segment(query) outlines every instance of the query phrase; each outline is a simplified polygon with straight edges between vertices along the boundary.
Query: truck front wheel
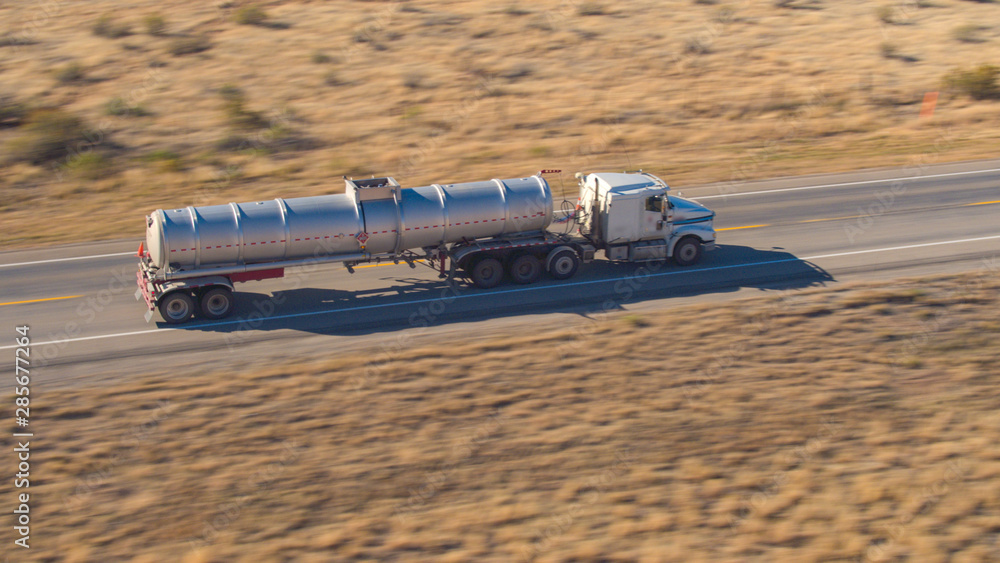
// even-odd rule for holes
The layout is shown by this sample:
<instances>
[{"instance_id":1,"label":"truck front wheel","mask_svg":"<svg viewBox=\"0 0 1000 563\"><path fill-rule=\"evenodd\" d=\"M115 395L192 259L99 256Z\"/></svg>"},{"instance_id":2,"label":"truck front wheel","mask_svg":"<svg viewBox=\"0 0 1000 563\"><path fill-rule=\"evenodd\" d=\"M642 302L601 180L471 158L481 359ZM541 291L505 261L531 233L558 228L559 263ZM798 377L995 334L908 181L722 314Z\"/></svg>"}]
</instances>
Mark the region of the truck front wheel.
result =
<instances>
[{"instance_id":1,"label":"truck front wheel","mask_svg":"<svg viewBox=\"0 0 1000 563\"><path fill-rule=\"evenodd\" d=\"M674 249L673 257L677 264L681 266L689 266L698 262L701 255L701 245L699 241L692 237L686 237L677 243Z\"/></svg>"},{"instance_id":2,"label":"truck front wheel","mask_svg":"<svg viewBox=\"0 0 1000 563\"><path fill-rule=\"evenodd\" d=\"M159 310L163 318L167 323L174 324L178 324L188 321L194 312L194 300L190 295L182 291L176 291L161 298L159 305Z\"/></svg>"},{"instance_id":3,"label":"truck front wheel","mask_svg":"<svg viewBox=\"0 0 1000 563\"><path fill-rule=\"evenodd\" d=\"M232 291L225 287L216 287L205 292L200 299L200 304L201 312L206 318L216 320L229 316L234 308L234 300Z\"/></svg>"},{"instance_id":4,"label":"truck front wheel","mask_svg":"<svg viewBox=\"0 0 1000 563\"><path fill-rule=\"evenodd\" d=\"M470 276L474 285L480 288L485 289L493 288L499 284L503 275L503 267L499 260L490 257L486 257L479 260L474 264L470 272Z\"/></svg>"},{"instance_id":5,"label":"truck front wheel","mask_svg":"<svg viewBox=\"0 0 1000 563\"><path fill-rule=\"evenodd\" d=\"M548 261L550 274L554 279L561 280L567 279L575 275L580 263L577 253L571 249L567 248L555 253Z\"/></svg>"}]
</instances>

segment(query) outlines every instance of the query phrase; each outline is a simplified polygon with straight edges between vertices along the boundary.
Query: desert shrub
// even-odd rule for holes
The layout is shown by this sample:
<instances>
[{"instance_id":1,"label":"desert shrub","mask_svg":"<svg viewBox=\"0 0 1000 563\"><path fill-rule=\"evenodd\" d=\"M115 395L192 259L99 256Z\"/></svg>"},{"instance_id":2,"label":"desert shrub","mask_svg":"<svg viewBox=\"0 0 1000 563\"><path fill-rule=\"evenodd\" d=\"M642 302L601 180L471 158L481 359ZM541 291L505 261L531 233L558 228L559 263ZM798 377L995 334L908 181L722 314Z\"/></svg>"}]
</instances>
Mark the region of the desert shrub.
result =
<instances>
[{"instance_id":1,"label":"desert shrub","mask_svg":"<svg viewBox=\"0 0 1000 563\"><path fill-rule=\"evenodd\" d=\"M263 25L269 18L268 14L259 5L251 4L240 8L235 11L233 18L236 23L242 25Z\"/></svg>"},{"instance_id":2,"label":"desert shrub","mask_svg":"<svg viewBox=\"0 0 1000 563\"><path fill-rule=\"evenodd\" d=\"M27 114L27 105L16 101L12 98L5 96L0 96L0 128L18 127L22 124Z\"/></svg>"},{"instance_id":3,"label":"desert shrub","mask_svg":"<svg viewBox=\"0 0 1000 563\"><path fill-rule=\"evenodd\" d=\"M211 48L211 44L207 37L201 36L195 36L191 37L185 37L174 40L168 48L173 55L178 56L201 52Z\"/></svg>"},{"instance_id":4,"label":"desert shrub","mask_svg":"<svg viewBox=\"0 0 1000 563\"><path fill-rule=\"evenodd\" d=\"M110 160L102 154L93 151L85 153L78 154L68 159L63 167L64 170L77 177L90 180L96 180L111 175L113 171Z\"/></svg>"},{"instance_id":5,"label":"desert shrub","mask_svg":"<svg viewBox=\"0 0 1000 563\"><path fill-rule=\"evenodd\" d=\"M606 14L604 6L596 2L584 2L577 8L578 15L585 16L598 16Z\"/></svg>"},{"instance_id":6,"label":"desert shrub","mask_svg":"<svg viewBox=\"0 0 1000 563\"><path fill-rule=\"evenodd\" d=\"M510 4L504 8L504 13L511 16L523 16L528 15L532 12L523 8L516 4Z\"/></svg>"},{"instance_id":7,"label":"desert shrub","mask_svg":"<svg viewBox=\"0 0 1000 563\"><path fill-rule=\"evenodd\" d=\"M123 98L119 96L114 96L105 105L105 112L107 115L123 117L132 116L146 116L152 114L144 107L137 104L130 104Z\"/></svg>"},{"instance_id":8,"label":"desert shrub","mask_svg":"<svg viewBox=\"0 0 1000 563\"><path fill-rule=\"evenodd\" d=\"M318 51L314 51L311 56L311 61L316 64L323 64L331 62L331 57L325 53Z\"/></svg>"},{"instance_id":9,"label":"desert shrub","mask_svg":"<svg viewBox=\"0 0 1000 563\"><path fill-rule=\"evenodd\" d=\"M403 84L408 88L413 89L417 89L423 86L424 80L424 75L418 72L414 71L408 73L404 75L403 80Z\"/></svg>"},{"instance_id":10,"label":"desert shrub","mask_svg":"<svg viewBox=\"0 0 1000 563\"><path fill-rule=\"evenodd\" d=\"M736 16L736 12L731 8L727 6L723 6L717 9L713 17L714 21L725 24L733 22Z\"/></svg>"},{"instance_id":11,"label":"desert shrub","mask_svg":"<svg viewBox=\"0 0 1000 563\"><path fill-rule=\"evenodd\" d=\"M975 43L983 41L978 35L982 28L978 25L972 24L967 24L956 27L952 31L952 37L959 41L969 43Z\"/></svg>"},{"instance_id":12,"label":"desert shrub","mask_svg":"<svg viewBox=\"0 0 1000 563\"><path fill-rule=\"evenodd\" d=\"M635 314L630 314L622 317L622 321L627 325L634 328L639 328L649 326L650 322L642 316Z\"/></svg>"},{"instance_id":13,"label":"desert shrub","mask_svg":"<svg viewBox=\"0 0 1000 563\"><path fill-rule=\"evenodd\" d=\"M891 5L883 5L875 8L875 15L883 24L891 24L895 23L895 7Z\"/></svg>"},{"instance_id":14,"label":"desert shrub","mask_svg":"<svg viewBox=\"0 0 1000 563\"><path fill-rule=\"evenodd\" d=\"M229 134L215 143L215 149L222 151L233 152L247 150L252 150L254 147L253 143L245 136L234 134Z\"/></svg>"},{"instance_id":15,"label":"desert shrub","mask_svg":"<svg viewBox=\"0 0 1000 563\"><path fill-rule=\"evenodd\" d=\"M696 37L691 37L684 40L684 52L691 54L708 54L711 50L709 44Z\"/></svg>"},{"instance_id":16,"label":"desert shrub","mask_svg":"<svg viewBox=\"0 0 1000 563\"><path fill-rule=\"evenodd\" d=\"M27 32L23 32L20 34L5 33L0 36L0 47L13 47L31 45L35 44L36 41L27 36Z\"/></svg>"},{"instance_id":17,"label":"desert shrub","mask_svg":"<svg viewBox=\"0 0 1000 563\"><path fill-rule=\"evenodd\" d=\"M880 44L880 49L881 55L885 58L892 58L898 55L898 48L895 44L888 42L884 42Z\"/></svg>"},{"instance_id":18,"label":"desert shrub","mask_svg":"<svg viewBox=\"0 0 1000 563\"><path fill-rule=\"evenodd\" d=\"M166 28L166 22L163 16L157 13L146 16L143 20L143 23L148 34L154 36L161 36L165 34Z\"/></svg>"},{"instance_id":19,"label":"desert shrub","mask_svg":"<svg viewBox=\"0 0 1000 563\"><path fill-rule=\"evenodd\" d=\"M324 75L324 83L330 86L338 86L344 84L338 73L334 71L330 71Z\"/></svg>"},{"instance_id":20,"label":"desert shrub","mask_svg":"<svg viewBox=\"0 0 1000 563\"><path fill-rule=\"evenodd\" d=\"M945 87L949 89L977 100L1000 98L1000 85L998 85L998 77L1000 77L1000 67L988 64L983 64L975 68L969 69L956 69L947 74L943 80Z\"/></svg>"},{"instance_id":21,"label":"desert shrub","mask_svg":"<svg viewBox=\"0 0 1000 563\"><path fill-rule=\"evenodd\" d=\"M83 79L85 73L83 67L77 63L73 62L61 67L55 71L55 76L58 81L65 84L79 81Z\"/></svg>"},{"instance_id":22,"label":"desert shrub","mask_svg":"<svg viewBox=\"0 0 1000 563\"><path fill-rule=\"evenodd\" d=\"M118 38L130 35L131 30L127 23L118 24L111 14L104 14L96 20L92 27L93 34L99 36L109 38Z\"/></svg>"},{"instance_id":23,"label":"desert shrub","mask_svg":"<svg viewBox=\"0 0 1000 563\"><path fill-rule=\"evenodd\" d=\"M530 63L518 63L504 70L500 73L502 77L512 82L516 81L534 74L535 69Z\"/></svg>"},{"instance_id":24,"label":"desert shrub","mask_svg":"<svg viewBox=\"0 0 1000 563\"><path fill-rule=\"evenodd\" d=\"M247 110L245 106L246 102L245 94L242 89L233 84L226 84L220 88L220 95L223 99L224 103L224 110L228 122L232 127L240 129L252 129L262 127L266 122L258 112Z\"/></svg>"},{"instance_id":25,"label":"desert shrub","mask_svg":"<svg viewBox=\"0 0 1000 563\"><path fill-rule=\"evenodd\" d=\"M85 139L86 127L84 123L79 117L59 109L39 109L28 114L23 125L24 134L7 145L10 160L39 164L63 157L70 152L73 145Z\"/></svg>"},{"instance_id":26,"label":"desert shrub","mask_svg":"<svg viewBox=\"0 0 1000 563\"><path fill-rule=\"evenodd\" d=\"M180 155L173 151L162 149L158 149L144 156L143 160L156 166L157 169L162 172L175 172L179 171L183 168Z\"/></svg>"}]
</instances>

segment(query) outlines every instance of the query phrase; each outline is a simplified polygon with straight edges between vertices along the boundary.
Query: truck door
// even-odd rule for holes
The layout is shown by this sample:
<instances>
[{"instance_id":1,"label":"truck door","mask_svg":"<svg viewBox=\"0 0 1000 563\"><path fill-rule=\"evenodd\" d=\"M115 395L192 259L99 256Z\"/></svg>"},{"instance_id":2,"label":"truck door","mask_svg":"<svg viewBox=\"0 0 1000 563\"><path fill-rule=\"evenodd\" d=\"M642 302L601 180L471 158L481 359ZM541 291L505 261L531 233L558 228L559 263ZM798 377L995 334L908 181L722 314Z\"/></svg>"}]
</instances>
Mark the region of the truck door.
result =
<instances>
[{"instance_id":1,"label":"truck door","mask_svg":"<svg viewBox=\"0 0 1000 563\"><path fill-rule=\"evenodd\" d=\"M644 237L651 235L661 235L665 237L669 234L669 228L667 224L669 220L669 214L673 213L667 202L667 198L665 194L661 193L646 198L644 210L642 213L642 219L643 233Z\"/></svg>"}]
</instances>

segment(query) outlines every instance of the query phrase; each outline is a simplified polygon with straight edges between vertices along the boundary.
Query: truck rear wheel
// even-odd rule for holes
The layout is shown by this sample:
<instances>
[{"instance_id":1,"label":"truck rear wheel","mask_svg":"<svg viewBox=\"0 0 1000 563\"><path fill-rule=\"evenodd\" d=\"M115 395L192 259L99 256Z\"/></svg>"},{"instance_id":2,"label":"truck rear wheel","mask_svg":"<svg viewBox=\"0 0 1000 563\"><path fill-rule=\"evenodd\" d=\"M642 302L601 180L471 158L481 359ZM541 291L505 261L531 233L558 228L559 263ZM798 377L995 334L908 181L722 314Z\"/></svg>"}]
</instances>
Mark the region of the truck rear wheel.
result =
<instances>
[{"instance_id":1,"label":"truck rear wheel","mask_svg":"<svg viewBox=\"0 0 1000 563\"><path fill-rule=\"evenodd\" d=\"M499 284L503 275L503 267L499 260L491 257L486 257L477 261L473 266L470 272L470 276L474 285L480 288L485 289L493 288Z\"/></svg>"},{"instance_id":2,"label":"truck rear wheel","mask_svg":"<svg viewBox=\"0 0 1000 563\"><path fill-rule=\"evenodd\" d=\"M677 264L681 266L689 266L698 262L701 255L701 245L699 241L692 237L687 237L679 241L674 249L673 257Z\"/></svg>"},{"instance_id":3,"label":"truck rear wheel","mask_svg":"<svg viewBox=\"0 0 1000 563\"><path fill-rule=\"evenodd\" d=\"M579 257L576 252L571 249L567 248L557 251L548 261L550 274L554 279L561 280L567 279L575 275L580 263Z\"/></svg>"},{"instance_id":4,"label":"truck rear wheel","mask_svg":"<svg viewBox=\"0 0 1000 563\"><path fill-rule=\"evenodd\" d=\"M541 274L542 268L540 260L532 254L525 253L517 256L510 262L509 271L512 282L519 284L529 284L537 281Z\"/></svg>"},{"instance_id":5,"label":"truck rear wheel","mask_svg":"<svg viewBox=\"0 0 1000 563\"><path fill-rule=\"evenodd\" d=\"M230 316L234 307L234 300L232 292L228 288L222 287L216 287L205 292L200 299L200 306L202 314L207 318L215 320Z\"/></svg>"},{"instance_id":6,"label":"truck rear wheel","mask_svg":"<svg viewBox=\"0 0 1000 563\"><path fill-rule=\"evenodd\" d=\"M194 311L194 300L190 295L182 291L175 291L161 298L159 305L160 314L167 323L174 324L184 323L189 320Z\"/></svg>"}]
</instances>

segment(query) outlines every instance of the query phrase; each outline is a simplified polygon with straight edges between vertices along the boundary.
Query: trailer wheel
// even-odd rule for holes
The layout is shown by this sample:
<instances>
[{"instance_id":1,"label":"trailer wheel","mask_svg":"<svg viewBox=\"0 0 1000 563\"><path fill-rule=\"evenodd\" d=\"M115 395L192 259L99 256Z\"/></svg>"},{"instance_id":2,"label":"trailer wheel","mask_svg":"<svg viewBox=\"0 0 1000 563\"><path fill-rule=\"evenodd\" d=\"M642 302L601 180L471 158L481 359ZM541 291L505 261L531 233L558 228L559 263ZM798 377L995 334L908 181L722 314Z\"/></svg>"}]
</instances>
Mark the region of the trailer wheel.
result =
<instances>
[{"instance_id":1,"label":"trailer wheel","mask_svg":"<svg viewBox=\"0 0 1000 563\"><path fill-rule=\"evenodd\" d=\"M576 272L580 263L579 257L574 250L567 248L557 252L548 260L549 266L549 273L554 279L561 280L567 279L573 276Z\"/></svg>"},{"instance_id":2,"label":"trailer wheel","mask_svg":"<svg viewBox=\"0 0 1000 563\"><path fill-rule=\"evenodd\" d=\"M693 237L687 237L680 240L675 247L673 255L674 259L679 266L689 266L698 262L701 255L701 245L699 241Z\"/></svg>"},{"instance_id":3,"label":"trailer wheel","mask_svg":"<svg viewBox=\"0 0 1000 563\"><path fill-rule=\"evenodd\" d=\"M480 288L487 289L497 286L501 281L503 274L503 267L499 260L491 257L486 257L477 261L473 266L470 272L470 276L474 285Z\"/></svg>"},{"instance_id":4,"label":"trailer wheel","mask_svg":"<svg viewBox=\"0 0 1000 563\"><path fill-rule=\"evenodd\" d=\"M232 291L225 287L216 287L205 292L200 299L200 306L202 314L207 318L215 320L230 316L234 307L234 300Z\"/></svg>"},{"instance_id":5,"label":"trailer wheel","mask_svg":"<svg viewBox=\"0 0 1000 563\"><path fill-rule=\"evenodd\" d=\"M167 323L174 324L178 324L188 321L194 312L194 299L188 294L182 291L176 291L166 295L160 300L159 307L160 314Z\"/></svg>"},{"instance_id":6,"label":"trailer wheel","mask_svg":"<svg viewBox=\"0 0 1000 563\"><path fill-rule=\"evenodd\" d=\"M537 281L541 274L542 270L542 266L540 260L532 254L525 253L517 256L512 260L509 266L509 271L512 281L518 284L529 284Z\"/></svg>"}]
</instances>

